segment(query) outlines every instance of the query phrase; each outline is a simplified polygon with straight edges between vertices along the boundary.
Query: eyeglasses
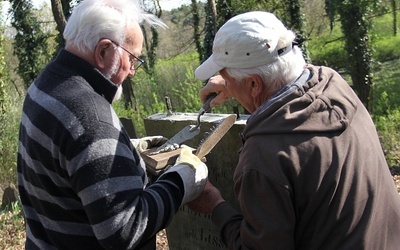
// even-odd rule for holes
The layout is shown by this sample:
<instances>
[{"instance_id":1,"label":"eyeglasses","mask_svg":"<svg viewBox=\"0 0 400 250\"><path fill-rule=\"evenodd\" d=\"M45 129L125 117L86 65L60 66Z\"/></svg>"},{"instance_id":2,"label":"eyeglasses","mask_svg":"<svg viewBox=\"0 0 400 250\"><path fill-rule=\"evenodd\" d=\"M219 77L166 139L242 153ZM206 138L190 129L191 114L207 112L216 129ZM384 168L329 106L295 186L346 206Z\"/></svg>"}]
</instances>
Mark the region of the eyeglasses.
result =
<instances>
[{"instance_id":1,"label":"eyeglasses","mask_svg":"<svg viewBox=\"0 0 400 250\"><path fill-rule=\"evenodd\" d=\"M126 49L115 42L111 40L110 40L113 44L121 48L125 51L130 55L129 60L131 64L131 69L136 71L141 65L145 63L145 60L142 59L136 56Z\"/></svg>"}]
</instances>

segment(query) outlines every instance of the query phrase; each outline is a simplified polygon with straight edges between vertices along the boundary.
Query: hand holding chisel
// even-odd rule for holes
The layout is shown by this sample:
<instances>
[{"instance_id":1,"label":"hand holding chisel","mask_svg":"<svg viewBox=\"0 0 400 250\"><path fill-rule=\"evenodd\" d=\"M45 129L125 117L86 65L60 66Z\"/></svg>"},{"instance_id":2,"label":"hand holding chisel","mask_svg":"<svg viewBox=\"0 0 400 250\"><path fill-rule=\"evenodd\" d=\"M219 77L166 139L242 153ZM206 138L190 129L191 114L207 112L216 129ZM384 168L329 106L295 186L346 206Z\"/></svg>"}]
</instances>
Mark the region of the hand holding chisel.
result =
<instances>
[{"instance_id":1,"label":"hand holding chisel","mask_svg":"<svg viewBox=\"0 0 400 250\"><path fill-rule=\"evenodd\" d=\"M211 102L218 94L214 92L215 93L210 94L210 95L207 99L203 105L200 109L198 113L197 119L197 123L196 126L193 127L192 126L191 131L198 129L200 125L200 118L203 114L207 112L211 109L210 104Z\"/></svg>"}]
</instances>

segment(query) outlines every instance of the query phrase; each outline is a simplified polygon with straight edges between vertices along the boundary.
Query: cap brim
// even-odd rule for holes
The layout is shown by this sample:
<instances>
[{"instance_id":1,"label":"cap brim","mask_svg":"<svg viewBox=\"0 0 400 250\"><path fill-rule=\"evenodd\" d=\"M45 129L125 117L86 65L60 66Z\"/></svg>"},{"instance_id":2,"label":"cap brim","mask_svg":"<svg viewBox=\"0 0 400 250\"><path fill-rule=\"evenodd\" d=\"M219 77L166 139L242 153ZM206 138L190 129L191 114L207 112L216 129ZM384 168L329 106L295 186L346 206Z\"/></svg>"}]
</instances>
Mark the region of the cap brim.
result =
<instances>
[{"instance_id":1,"label":"cap brim","mask_svg":"<svg viewBox=\"0 0 400 250\"><path fill-rule=\"evenodd\" d=\"M218 72L222 69L225 67L223 67L218 65L214 62L214 58L212 54L208 59L201 64L195 71L195 77L200 80L205 81L203 80L207 80Z\"/></svg>"}]
</instances>

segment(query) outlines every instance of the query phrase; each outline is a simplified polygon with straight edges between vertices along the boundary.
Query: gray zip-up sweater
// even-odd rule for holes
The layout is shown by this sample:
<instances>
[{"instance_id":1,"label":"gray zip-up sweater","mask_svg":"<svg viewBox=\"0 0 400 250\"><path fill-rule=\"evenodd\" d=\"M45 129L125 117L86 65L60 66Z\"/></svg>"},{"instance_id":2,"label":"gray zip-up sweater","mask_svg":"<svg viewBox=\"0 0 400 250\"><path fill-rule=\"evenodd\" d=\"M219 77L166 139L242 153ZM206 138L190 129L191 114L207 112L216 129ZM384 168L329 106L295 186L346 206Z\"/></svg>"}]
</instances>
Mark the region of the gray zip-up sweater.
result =
<instances>
[{"instance_id":1,"label":"gray zip-up sweater","mask_svg":"<svg viewBox=\"0 0 400 250\"><path fill-rule=\"evenodd\" d=\"M306 250L369 249L400 249L400 199L388 168L375 127L367 111L349 85L334 71L328 68L308 65L309 77L301 78L284 91L280 92L279 96L268 101L252 114L243 133L244 145L234 174L235 192L242 211L242 215L233 210L228 203L222 203L213 211L212 219L221 230L221 237L230 249L302 249Z\"/></svg>"},{"instance_id":2,"label":"gray zip-up sweater","mask_svg":"<svg viewBox=\"0 0 400 250\"><path fill-rule=\"evenodd\" d=\"M147 181L144 164L131 143L128 134L121 126L118 117L110 105L117 88L98 71L85 61L62 49L54 61L49 64L29 88L23 108L19 139L18 162L18 185L24 213L26 217L26 249L138 249L145 246L150 249L155 249L155 234L169 223L181 204L184 193L183 181L177 173L168 174L150 186L146 187Z\"/></svg>"}]
</instances>

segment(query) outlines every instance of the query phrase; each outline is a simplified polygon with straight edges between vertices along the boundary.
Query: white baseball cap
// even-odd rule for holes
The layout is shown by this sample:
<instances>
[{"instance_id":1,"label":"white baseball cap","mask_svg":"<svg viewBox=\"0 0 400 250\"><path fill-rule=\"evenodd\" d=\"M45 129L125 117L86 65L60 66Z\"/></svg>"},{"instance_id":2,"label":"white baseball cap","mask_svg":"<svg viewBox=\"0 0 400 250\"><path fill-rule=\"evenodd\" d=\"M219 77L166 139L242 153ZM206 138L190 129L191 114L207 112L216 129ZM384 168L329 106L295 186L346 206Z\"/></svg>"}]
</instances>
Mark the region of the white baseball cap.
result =
<instances>
[{"instance_id":1,"label":"white baseball cap","mask_svg":"<svg viewBox=\"0 0 400 250\"><path fill-rule=\"evenodd\" d=\"M206 80L224 68L251 68L272 63L280 56L291 50L293 41L295 37L294 33L288 30L278 18L274 14L261 11L253 11L237 15L226 22L218 31L215 36L213 44L213 54L195 70L195 76L200 80ZM289 40L281 40L289 35Z\"/></svg>"}]
</instances>

